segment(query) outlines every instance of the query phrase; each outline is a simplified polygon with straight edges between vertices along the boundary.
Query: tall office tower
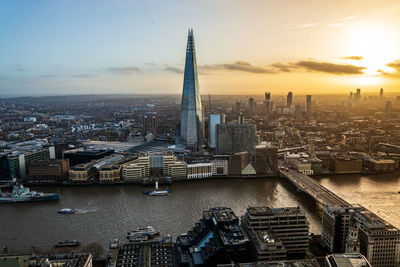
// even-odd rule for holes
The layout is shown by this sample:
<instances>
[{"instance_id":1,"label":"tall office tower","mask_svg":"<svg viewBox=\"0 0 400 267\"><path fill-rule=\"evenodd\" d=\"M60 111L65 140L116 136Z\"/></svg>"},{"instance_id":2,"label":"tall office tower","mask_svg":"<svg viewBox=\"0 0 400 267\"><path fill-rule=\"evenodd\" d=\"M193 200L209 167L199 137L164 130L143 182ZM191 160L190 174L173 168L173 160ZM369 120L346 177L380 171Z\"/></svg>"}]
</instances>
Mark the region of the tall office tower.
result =
<instances>
[{"instance_id":1,"label":"tall office tower","mask_svg":"<svg viewBox=\"0 0 400 267\"><path fill-rule=\"evenodd\" d=\"M312 114L312 108L311 95L307 95L306 98L306 114L307 118L310 118Z\"/></svg>"},{"instance_id":2,"label":"tall office tower","mask_svg":"<svg viewBox=\"0 0 400 267\"><path fill-rule=\"evenodd\" d=\"M151 120L151 126L150 128L152 129L153 133L156 133L157 129L157 117L155 116L153 116Z\"/></svg>"},{"instance_id":3,"label":"tall office tower","mask_svg":"<svg viewBox=\"0 0 400 267\"><path fill-rule=\"evenodd\" d=\"M236 114L239 114L241 111L242 107L241 106L241 102L236 102L235 109Z\"/></svg>"},{"instance_id":4,"label":"tall office tower","mask_svg":"<svg viewBox=\"0 0 400 267\"><path fill-rule=\"evenodd\" d=\"M386 116L389 116L392 111L392 103L391 101L387 101L385 106Z\"/></svg>"},{"instance_id":5,"label":"tall office tower","mask_svg":"<svg viewBox=\"0 0 400 267\"><path fill-rule=\"evenodd\" d=\"M216 129L217 125L226 123L225 122L225 115L223 114L210 114L209 125L209 143L210 147L215 148L216 146Z\"/></svg>"},{"instance_id":6,"label":"tall office tower","mask_svg":"<svg viewBox=\"0 0 400 267\"><path fill-rule=\"evenodd\" d=\"M244 124L244 113L242 112L240 112L238 118L238 124Z\"/></svg>"},{"instance_id":7,"label":"tall office tower","mask_svg":"<svg viewBox=\"0 0 400 267\"><path fill-rule=\"evenodd\" d=\"M264 103L266 112L269 113L271 112L270 104L270 100L271 94L270 92L265 92L265 98Z\"/></svg>"},{"instance_id":8,"label":"tall office tower","mask_svg":"<svg viewBox=\"0 0 400 267\"><path fill-rule=\"evenodd\" d=\"M353 217L357 209L352 207L324 207L322 215L322 226L321 241L321 245L325 248L330 252L339 253L345 252L346 245L346 241L350 230L350 225Z\"/></svg>"},{"instance_id":9,"label":"tall office tower","mask_svg":"<svg viewBox=\"0 0 400 267\"><path fill-rule=\"evenodd\" d=\"M203 120L203 115L201 99L199 88L197 72L197 68L193 30L189 29L187 46L183 88L181 107L181 143L192 150L199 150L203 144L204 129Z\"/></svg>"},{"instance_id":10,"label":"tall office tower","mask_svg":"<svg viewBox=\"0 0 400 267\"><path fill-rule=\"evenodd\" d=\"M292 92L289 92L287 96L287 107L291 108L290 107L292 106L293 96Z\"/></svg>"},{"instance_id":11,"label":"tall office tower","mask_svg":"<svg viewBox=\"0 0 400 267\"><path fill-rule=\"evenodd\" d=\"M353 92L350 92L349 100L352 101L353 99Z\"/></svg>"},{"instance_id":12,"label":"tall office tower","mask_svg":"<svg viewBox=\"0 0 400 267\"><path fill-rule=\"evenodd\" d=\"M253 97L249 98L249 107L250 113L255 114L256 112L256 103Z\"/></svg>"},{"instance_id":13,"label":"tall office tower","mask_svg":"<svg viewBox=\"0 0 400 267\"><path fill-rule=\"evenodd\" d=\"M360 253L366 257L373 267L400 266L400 230L367 209L362 207L359 211L355 213L353 220L358 224L358 233Z\"/></svg>"},{"instance_id":14,"label":"tall office tower","mask_svg":"<svg viewBox=\"0 0 400 267\"><path fill-rule=\"evenodd\" d=\"M144 116L143 121L143 133L145 136L148 131L149 129L149 124L148 117L146 116Z\"/></svg>"},{"instance_id":15,"label":"tall office tower","mask_svg":"<svg viewBox=\"0 0 400 267\"><path fill-rule=\"evenodd\" d=\"M245 151L254 151L254 149L257 144L256 125L250 124L220 124L216 126L217 131L216 132L217 139L216 144L216 151L219 153L233 153Z\"/></svg>"},{"instance_id":16,"label":"tall office tower","mask_svg":"<svg viewBox=\"0 0 400 267\"><path fill-rule=\"evenodd\" d=\"M381 88L380 91L380 98L383 98L383 88Z\"/></svg>"},{"instance_id":17,"label":"tall office tower","mask_svg":"<svg viewBox=\"0 0 400 267\"><path fill-rule=\"evenodd\" d=\"M361 100L361 90L362 89L358 88L357 89L355 96L354 95L355 102L357 102Z\"/></svg>"},{"instance_id":18,"label":"tall office tower","mask_svg":"<svg viewBox=\"0 0 400 267\"><path fill-rule=\"evenodd\" d=\"M282 242L287 251L288 256L304 256L309 245L309 241L308 237L309 231L309 224L305 213L298 207L272 208L264 206L266 207L249 207L241 219L243 229L249 234L253 232L262 231L271 231L277 235ZM253 242L254 235L250 235Z\"/></svg>"}]
</instances>

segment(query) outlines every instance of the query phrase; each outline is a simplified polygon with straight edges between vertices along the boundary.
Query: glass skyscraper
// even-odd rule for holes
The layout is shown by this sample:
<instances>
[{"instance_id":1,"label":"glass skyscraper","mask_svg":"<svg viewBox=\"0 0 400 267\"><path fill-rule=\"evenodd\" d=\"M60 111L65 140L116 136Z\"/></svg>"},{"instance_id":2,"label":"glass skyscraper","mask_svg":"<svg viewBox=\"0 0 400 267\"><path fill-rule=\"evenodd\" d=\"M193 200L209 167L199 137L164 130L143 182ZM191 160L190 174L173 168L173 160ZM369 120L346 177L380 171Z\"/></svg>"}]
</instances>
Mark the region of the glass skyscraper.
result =
<instances>
[{"instance_id":1,"label":"glass skyscraper","mask_svg":"<svg viewBox=\"0 0 400 267\"><path fill-rule=\"evenodd\" d=\"M193 30L189 28L186 55L183 89L181 107L181 144L184 145L192 150L199 150L203 144L203 113L198 81L195 48L193 34Z\"/></svg>"}]
</instances>

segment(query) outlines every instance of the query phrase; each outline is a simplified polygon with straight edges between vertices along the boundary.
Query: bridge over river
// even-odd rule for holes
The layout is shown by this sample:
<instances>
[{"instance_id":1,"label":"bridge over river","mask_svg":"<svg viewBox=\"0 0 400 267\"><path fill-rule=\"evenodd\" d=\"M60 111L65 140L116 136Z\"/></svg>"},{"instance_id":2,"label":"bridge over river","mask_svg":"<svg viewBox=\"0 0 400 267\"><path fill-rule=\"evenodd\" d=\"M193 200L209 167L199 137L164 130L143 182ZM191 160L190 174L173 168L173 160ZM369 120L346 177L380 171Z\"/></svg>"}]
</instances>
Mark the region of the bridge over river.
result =
<instances>
[{"instance_id":1,"label":"bridge over river","mask_svg":"<svg viewBox=\"0 0 400 267\"><path fill-rule=\"evenodd\" d=\"M323 206L344 207L348 207L352 205L347 202L341 198L337 195L323 186L321 184L310 177L297 171L298 170L289 169L285 166L281 165L279 167L279 172L280 176L285 177L291 181L298 189L306 193L315 199L319 203Z\"/></svg>"}]
</instances>

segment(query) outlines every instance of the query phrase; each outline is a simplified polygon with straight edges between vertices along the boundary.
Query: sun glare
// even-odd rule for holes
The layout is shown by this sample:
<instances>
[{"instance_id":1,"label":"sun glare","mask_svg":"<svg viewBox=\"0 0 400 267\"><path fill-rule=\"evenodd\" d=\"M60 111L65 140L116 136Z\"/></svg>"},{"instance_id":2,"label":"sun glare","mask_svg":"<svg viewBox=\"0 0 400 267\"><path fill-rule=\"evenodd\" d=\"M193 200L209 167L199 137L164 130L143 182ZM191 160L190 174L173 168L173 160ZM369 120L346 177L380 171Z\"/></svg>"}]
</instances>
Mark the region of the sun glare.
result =
<instances>
[{"instance_id":1,"label":"sun glare","mask_svg":"<svg viewBox=\"0 0 400 267\"><path fill-rule=\"evenodd\" d=\"M386 64L395 60L397 55L398 45L396 39L396 33L389 28L383 25L359 25L353 34L351 45L352 47L352 51L355 55L359 55L363 57L363 61L360 61L360 65L366 67L364 73L369 75L376 74L378 70L382 70L386 72L390 72L394 70L386 66ZM372 82L375 79L366 79Z\"/></svg>"}]
</instances>

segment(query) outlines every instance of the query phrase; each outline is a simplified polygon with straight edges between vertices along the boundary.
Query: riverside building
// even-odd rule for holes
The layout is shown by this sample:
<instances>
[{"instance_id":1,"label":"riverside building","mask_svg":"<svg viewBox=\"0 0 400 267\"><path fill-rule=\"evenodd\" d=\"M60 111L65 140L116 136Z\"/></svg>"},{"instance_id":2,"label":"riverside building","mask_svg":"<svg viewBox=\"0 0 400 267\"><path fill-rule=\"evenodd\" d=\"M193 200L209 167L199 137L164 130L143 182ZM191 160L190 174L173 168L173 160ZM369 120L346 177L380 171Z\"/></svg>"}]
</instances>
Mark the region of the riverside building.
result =
<instances>
[{"instance_id":1,"label":"riverside building","mask_svg":"<svg viewBox=\"0 0 400 267\"><path fill-rule=\"evenodd\" d=\"M243 228L247 233L260 231L271 231L277 235L282 242L287 252L288 256L304 256L308 248L309 242L308 236L309 230L309 224L305 214L299 207L274 208L264 207L249 207L241 220ZM257 243L253 236L252 242Z\"/></svg>"}]
</instances>

